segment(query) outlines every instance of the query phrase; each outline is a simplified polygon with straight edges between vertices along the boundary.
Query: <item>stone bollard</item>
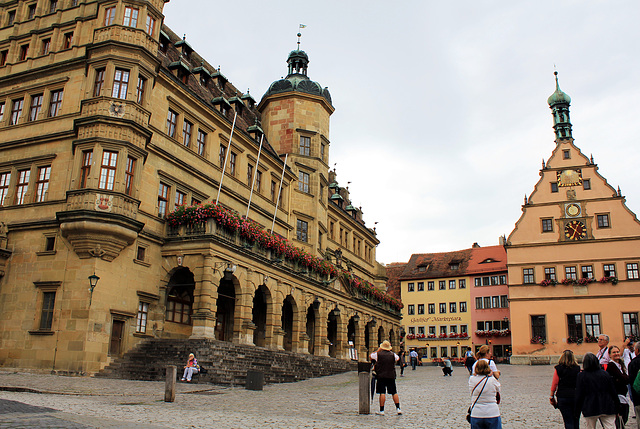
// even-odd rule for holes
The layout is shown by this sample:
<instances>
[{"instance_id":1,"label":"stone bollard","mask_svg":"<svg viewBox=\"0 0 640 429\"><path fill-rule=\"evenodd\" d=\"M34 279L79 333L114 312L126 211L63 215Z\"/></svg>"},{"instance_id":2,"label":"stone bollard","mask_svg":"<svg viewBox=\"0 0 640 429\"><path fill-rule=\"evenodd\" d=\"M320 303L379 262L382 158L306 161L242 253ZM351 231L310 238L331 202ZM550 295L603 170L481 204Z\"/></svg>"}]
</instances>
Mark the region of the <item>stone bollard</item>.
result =
<instances>
[{"instance_id":1,"label":"stone bollard","mask_svg":"<svg viewBox=\"0 0 640 429\"><path fill-rule=\"evenodd\" d=\"M358 362L359 393L359 414L370 414L370 374L371 362Z\"/></svg>"},{"instance_id":2,"label":"stone bollard","mask_svg":"<svg viewBox=\"0 0 640 429\"><path fill-rule=\"evenodd\" d=\"M177 370L176 366L167 366L166 369L165 392L164 402L175 402L175 395L177 374Z\"/></svg>"},{"instance_id":3,"label":"stone bollard","mask_svg":"<svg viewBox=\"0 0 640 429\"><path fill-rule=\"evenodd\" d=\"M259 391L263 390L264 382L264 373L260 371L248 370L247 373L245 388L248 390L252 390Z\"/></svg>"}]
</instances>

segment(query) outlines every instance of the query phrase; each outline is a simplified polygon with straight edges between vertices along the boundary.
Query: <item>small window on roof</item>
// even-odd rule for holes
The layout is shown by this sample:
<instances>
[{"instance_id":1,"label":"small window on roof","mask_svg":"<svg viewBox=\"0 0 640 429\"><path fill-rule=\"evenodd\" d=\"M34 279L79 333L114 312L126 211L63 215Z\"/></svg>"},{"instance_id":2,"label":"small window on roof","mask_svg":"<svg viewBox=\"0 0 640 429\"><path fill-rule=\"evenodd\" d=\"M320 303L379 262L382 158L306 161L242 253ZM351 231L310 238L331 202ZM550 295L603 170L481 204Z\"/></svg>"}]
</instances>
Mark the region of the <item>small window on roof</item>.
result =
<instances>
[{"instance_id":1,"label":"small window on roof","mask_svg":"<svg viewBox=\"0 0 640 429\"><path fill-rule=\"evenodd\" d=\"M457 262L451 262L449 265L451 270L458 270L459 268L459 263Z\"/></svg>"}]
</instances>

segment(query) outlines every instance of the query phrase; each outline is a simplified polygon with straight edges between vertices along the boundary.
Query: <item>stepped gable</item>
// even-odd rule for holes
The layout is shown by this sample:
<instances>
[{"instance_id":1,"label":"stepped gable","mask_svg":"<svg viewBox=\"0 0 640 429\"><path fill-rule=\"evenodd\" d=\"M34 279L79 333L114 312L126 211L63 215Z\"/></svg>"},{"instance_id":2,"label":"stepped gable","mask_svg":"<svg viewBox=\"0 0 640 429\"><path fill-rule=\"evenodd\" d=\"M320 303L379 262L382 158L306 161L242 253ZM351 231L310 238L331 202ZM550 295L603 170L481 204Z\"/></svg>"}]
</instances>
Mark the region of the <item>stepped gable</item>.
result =
<instances>
[{"instance_id":1,"label":"stepped gable","mask_svg":"<svg viewBox=\"0 0 640 429\"><path fill-rule=\"evenodd\" d=\"M447 277L464 275L467 271L472 249L465 249L456 251L437 253L413 254L400 277L402 280L421 279ZM457 264L457 269L451 268Z\"/></svg>"},{"instance_id":2,"label":"stepped gable","mask_svg":"<svg viewBox=\"0 0 640 429\"><path fill-rule=\"evenodd\" d=\"M507 264L506 249L501 245L495 245L497 246L479 247L475 247L471 249L471 256L467 270L467 274L475 274L502 271L507 271Z\"/></svg>"},{"instance_id":3,"label":"stepped gable","mask_svg":"<svg viewBox=\"0 0 640 429\"><path fill-rule=\"evenodd\" d=\"M351 361L313 355L274 350L254 346L244 345L209 339L151 339L141 343L94 376L99 377L151 381L161 381L165 379L165 368L171 364L178 367L178 376L182 377L182 369L189 353L194 353L200 365L208 371L204 374L198 375L198 381L219 384L238 386L246 385L247 371L263 371L265 383L274 383L293 382L311 378L357 370L357 364Z\"/></svg>"},{"instance_id":4,"label":"stepped gable","mask_svg":"<svg viewBox=\"0 0 640 429\"><path fill-rule=\"evenodd\" d=\"M191 73L188 78L188 83L185 84L175 77L169 68L169 64L180 61L187 64L192 72L197 67L202 67L212 75L217 74L217 69L213 67L193 50L188 60L174 44L184 41L169 28L163 24L162 31L169 37L170 41L167 47L166 52L158 51L158 58L161 62L161 67L166 74L173 77L177 84L187 88L192 94L198 98L205 104L213 108L211 102L214 98L223 97L228 100L233 97L241 97L246 94L239 90L230 82L225 85L222 91L218 85L211 84L204 86L200 83L197 76ZM252 109L245 105L242 112L238 114L236 121L236 128L235 132L241 131L245 133L249 127L254 126L256 121L260 121L261 116L257 110L257 103ZM279 157L279 155L270 144L267 140L266 134L263 143L263 150L270 152L274 157ZM233 114L226 118L233 123Z\"/></svg>"},{"instance_id":5,"label":"stepped gable","mask_svg":"<svg viewBox=\"0 0 640 429\"><path fill-rule=\"evenodd\" d=\"M400 300L401 298L401 287L400 278L407 264L405 263L392 263L386 265L386 271L388 279L387 278L386 287L387 293L393 297Z\"/></svg>"}]
</instances>

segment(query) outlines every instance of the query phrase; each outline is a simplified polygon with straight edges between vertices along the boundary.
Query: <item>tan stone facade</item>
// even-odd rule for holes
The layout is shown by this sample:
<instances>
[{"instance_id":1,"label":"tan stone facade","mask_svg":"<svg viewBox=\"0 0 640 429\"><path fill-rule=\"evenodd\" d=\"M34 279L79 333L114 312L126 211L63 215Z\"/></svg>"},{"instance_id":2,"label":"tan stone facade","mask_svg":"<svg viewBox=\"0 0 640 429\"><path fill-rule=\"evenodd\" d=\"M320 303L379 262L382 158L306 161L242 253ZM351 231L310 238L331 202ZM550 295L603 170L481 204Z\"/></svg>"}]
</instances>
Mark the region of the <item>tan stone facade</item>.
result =
<instances>
[{"instance_id":1,"label":"tan stone facade","mask_svg":"<svg viewBox=\"0 0 640 429\"><path fill-rule=\"evenodd\" d=\"M77 373L94 373L147 337L212 338L298 352L347 358L350 340L363 358L384 337L398 344L400 313L396 308L355 288L348 276L383 287L386 272L375 260L376 234L362 222L362 211L349 206L348 193L335 182L335 172L329 172L329 118L334 109L328 96L296 90L267 93L259 104L248 94L243 94L162 23L164 0L134 1L62 0L51 9L51 1L0 1L0 15L14 17L0 31L0 222L0 365ZM349 275L327 276L250 241L211 218L171 227L164 218L178 206L217 201L221 207L244 216L250 201L249 219L285 238L308 253L340 265ZM95 273L101 279L91 292L88 278ZM310 176L301 186L301 170Z\"/></svg>"}]
</instances>

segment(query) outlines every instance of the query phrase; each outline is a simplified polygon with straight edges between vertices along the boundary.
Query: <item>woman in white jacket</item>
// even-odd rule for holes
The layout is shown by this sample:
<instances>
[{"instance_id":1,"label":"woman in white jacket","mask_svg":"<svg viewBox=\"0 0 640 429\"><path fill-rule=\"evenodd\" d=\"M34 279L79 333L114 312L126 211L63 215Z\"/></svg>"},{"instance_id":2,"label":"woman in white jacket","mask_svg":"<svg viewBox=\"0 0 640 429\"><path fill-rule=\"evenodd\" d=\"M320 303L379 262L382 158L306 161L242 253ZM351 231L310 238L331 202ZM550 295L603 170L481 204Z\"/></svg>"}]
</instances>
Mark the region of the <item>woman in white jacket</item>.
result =
<instances>
[{"instance_id":1,"label":"woman in white jacket","mask_svg":"<svg viewBox=\"0 0 640 429\"><path fill-rule=\"evenodd\" d=\"M471 429L502 429L502 424L498 405L500 392L500 384L496 378L491 375L492 372L487 361L479 360L475 367L474 373L469 379L469 390L471 394Z\"/></svg>"}]
</instances>

